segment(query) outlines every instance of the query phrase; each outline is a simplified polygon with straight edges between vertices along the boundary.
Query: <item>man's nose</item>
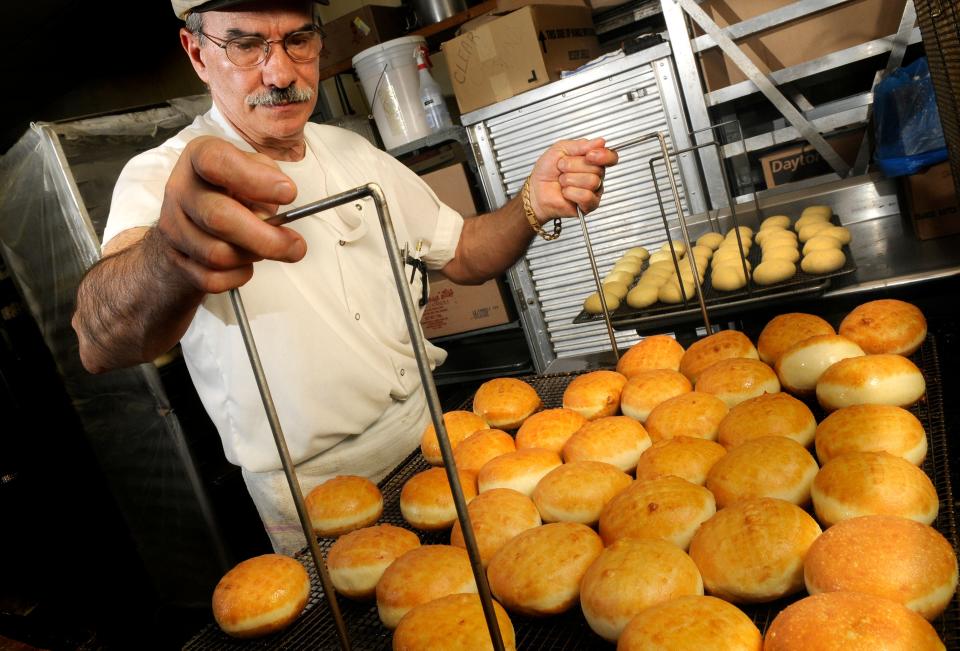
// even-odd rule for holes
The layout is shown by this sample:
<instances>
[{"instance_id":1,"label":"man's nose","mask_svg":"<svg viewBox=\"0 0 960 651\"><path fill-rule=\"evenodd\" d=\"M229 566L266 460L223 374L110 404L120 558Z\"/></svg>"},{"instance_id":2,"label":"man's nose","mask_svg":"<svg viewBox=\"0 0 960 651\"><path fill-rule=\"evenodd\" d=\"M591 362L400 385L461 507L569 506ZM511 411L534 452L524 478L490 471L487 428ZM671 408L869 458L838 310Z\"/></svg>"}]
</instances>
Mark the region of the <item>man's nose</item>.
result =
<instances>
[{"instance_id":1,"label":"man's nose","mask_svg":"<svg viewBox=\"0 0 960 651\"><path fill-rule=\"evenodd\" d=\"M281 88L286 88L296 80L297 76L294 62L290 58L280 41L273 41L269 43L270 49L265 60L262 65L263 80L265 85Z\"/></svg>"}]
</instances>

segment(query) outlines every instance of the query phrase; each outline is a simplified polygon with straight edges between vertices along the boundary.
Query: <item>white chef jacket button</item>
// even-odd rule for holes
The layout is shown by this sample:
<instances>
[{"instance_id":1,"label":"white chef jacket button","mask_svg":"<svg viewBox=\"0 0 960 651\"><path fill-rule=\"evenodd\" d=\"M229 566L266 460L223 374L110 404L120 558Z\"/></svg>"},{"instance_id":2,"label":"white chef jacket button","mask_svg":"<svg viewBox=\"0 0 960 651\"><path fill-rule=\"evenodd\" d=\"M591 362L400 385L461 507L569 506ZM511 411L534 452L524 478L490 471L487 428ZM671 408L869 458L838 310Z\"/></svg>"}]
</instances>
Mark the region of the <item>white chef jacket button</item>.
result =
<instances>
[{"instance_id":1,"label":"white chef jacket button","mask_svg":"<svg viewBox=\"0 0 960 651\"><path fill-rule=\"evenodd\" d=\"M355 313L354 318L355 316L355 320L359 321L360 319L360 313Z\"/></svg>"},{"instance_id":2,"label":"white chef jacket button","mask_svg":"<svg viewBox=\"0 0 960 651\"><path fill-rule=\"evenodd\" d=\"M355 207L358 211L362 211L362 204L358 203L354 205L356 206Z\"/></svg>"},{"instance_id":3,"label":"white chef jacket button","mask_svg":"<svg viewBox=\"0 0 960 651\"><path fill-rule=\"evenodd\" d=\"M346 242L343 240L339 240L339 242L338 242L340 246L345 246Z\"/></svg>"},{"instance_id":4,"label":"white chef jacket button","mask_svg":"<svg viewBox=\"0 0 960 651\"><path fill-rule=\"evenodd\" d=\"M399 372L400 376L404 376L405 374L405 369L401 368Z\"/></svg>"}]
</instances>

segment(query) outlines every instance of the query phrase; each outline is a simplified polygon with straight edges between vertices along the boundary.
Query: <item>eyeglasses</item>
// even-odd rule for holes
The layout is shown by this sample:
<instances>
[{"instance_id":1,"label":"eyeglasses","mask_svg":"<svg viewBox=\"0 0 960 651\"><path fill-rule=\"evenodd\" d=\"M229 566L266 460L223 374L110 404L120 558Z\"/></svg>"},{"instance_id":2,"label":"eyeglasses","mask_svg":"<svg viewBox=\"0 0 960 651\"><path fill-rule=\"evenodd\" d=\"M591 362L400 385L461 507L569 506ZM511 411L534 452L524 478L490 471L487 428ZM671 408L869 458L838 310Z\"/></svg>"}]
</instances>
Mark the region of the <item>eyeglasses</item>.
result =
<instances>
[{"instance_id":1,"label":"eyeglasses","mask_svg":"<svg viewBox=\"0 0 960 651\"><path fill-rule=\"evenodd\" d=\"M240 36L227 40L216 38L202 31L198 32L210 40L213 44L223 49L229 61L240 68L250 68L260 65L269 57L272 44L281 43L286 53L291 60L298 63L308 62L318 58L323 44L323 33L318 27L312 29L293 32L287 35L282 39L268 40L259 36L251 35Z\"/></svg>"}]
</instances>

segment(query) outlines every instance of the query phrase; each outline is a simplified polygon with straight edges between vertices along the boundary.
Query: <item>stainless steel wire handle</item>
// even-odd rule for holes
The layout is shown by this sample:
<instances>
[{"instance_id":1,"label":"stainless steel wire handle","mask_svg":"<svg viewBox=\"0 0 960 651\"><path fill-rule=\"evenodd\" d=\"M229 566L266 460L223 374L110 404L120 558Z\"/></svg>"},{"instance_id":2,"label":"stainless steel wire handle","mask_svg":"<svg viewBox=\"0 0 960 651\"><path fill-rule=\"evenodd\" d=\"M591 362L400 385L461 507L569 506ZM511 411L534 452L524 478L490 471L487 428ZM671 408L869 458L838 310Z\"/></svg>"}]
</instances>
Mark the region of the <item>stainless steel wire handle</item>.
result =
<instances>
[{"instance_id":1,"label":"stainless steel wire handle","mask_svg":"<svg viewBox=\"0 0 960 651\"><path fill-rule=\"evenodd\" d=\"M453 457L453 453L442 417L442 410L431 372L424 340L404 270L404 262L382 190L377 184L371 183L289 211L265 220L270 224L281 225L361 199L373 199L386 243L387 254L398 292L430 413L436 431L447 476L450 485L479 594L484 615L495 651L505 651L489 588ZM230 295L258 387L306 539L331 612L334 618L341 649L350 650L349 637L322 554L313 531L293 462L288 450L279 419L238 289L232 289Z\"/></svg>"},{"instance_id":2,"label":"stainless steel wire handle","mask_svg":"<svg viewBox=\"0 0 960 651\"><path fill-rule=\"evenodd\" d=\"M596 285L604 319L614 356L615 361L619 362L620 356L608 306L604 295L602 283L584 215L578 204L577 213L583 234L590 263ZM683 214L679 191L677 187L665 137L662 132L653 132L627 141L611 149L618 152L654 139L659 141L661 151L664 158L668 173L668 178L671 186L678 215ZM689 248L689 241L684 230L684 240Z\"/></svg>"},{"instance_id":3,"label":"stainless steel wire handle","mask_svg":"<svg viewBox=\"0 0 960 651\"><path fill-rule=\"evenodd\" d=\"M748 295L752 293L747 266L747 258L739 228L740 224L737 215L737 205L730 193L730 185L725 166L720 167L730 218L740 254L741 268L747 281L746 288ZM709 147L715 148L718 156L722 157L722 149L716 138L714 131L726 126L736 126L742 149L746 151L742 130L738 120L729 120L687 133L691 138L700 132L709 131L711 135L711 140L674 151L671 155L678 157L684 154ZM672 260L679 278L680 274L679 262L673 247L673 240L660 192L654 164L659 160L666 160L664 155L651 157L649 165L655 193L671 251ZM681 232L688 251L688 263L695 277L699 278L698 267L694 256L690 255L691 247L686 216L683 212L678 212L678 219ZM695 296L698 301L706 333L711 335L712 329L700 282L694 283ZM720 232L720 208L716 208L715 223L708 208L706 212L708 224L716 227ZM756 192L753 191L754 217L759 220L762 214ZM685 306L689 299L681 281L679 285L682 300Z\"/></svg>"}]
</instances>

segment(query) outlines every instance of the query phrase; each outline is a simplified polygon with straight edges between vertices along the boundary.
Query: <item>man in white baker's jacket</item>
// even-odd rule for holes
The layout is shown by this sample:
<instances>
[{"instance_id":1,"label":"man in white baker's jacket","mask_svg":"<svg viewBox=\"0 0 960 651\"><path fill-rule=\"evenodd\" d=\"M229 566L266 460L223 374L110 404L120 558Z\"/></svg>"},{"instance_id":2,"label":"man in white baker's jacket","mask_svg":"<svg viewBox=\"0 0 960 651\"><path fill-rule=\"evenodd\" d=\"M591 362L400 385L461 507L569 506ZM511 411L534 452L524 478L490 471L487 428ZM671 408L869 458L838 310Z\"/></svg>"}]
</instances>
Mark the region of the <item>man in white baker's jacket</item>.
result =
<instances>
[{"instance_id":1,"label":"man in white baker's jacket","mask_svg":"<svg viewBox=\"0 0 960 651\"><path fill-rule=\"evenodd\" d=\"M400 244L417 253L425 264L459 284L480 283L501 274L520 257L543 224L597 208L604 170L618 160L601 139L558 142L535 162L524 192L496 212L465 219L438 200L429 187L406 167L350 131L307 122L315 107L323 36L313 19L313 3L303 0L171 0L175 13L186 22L179 39L195 70L212 94L213 108L167 142L130 160L118 179L103 240L103 259L81 281L73 320L84 366L94 373L150 361L180 342L187 367L205 408L219 430L227 459L238 465L276 551L292 554L305 543L226 290L240 289L304 493L336 474L361 474L377 481L414 449L429 417L374 205L364 200L280 227L264 223L263 217L375 181L384 191ZM432 364L443 363L445 352L428 345ZM418 273L411 291L418 296L424 278Z\"/></svg>"}]
</instances>

